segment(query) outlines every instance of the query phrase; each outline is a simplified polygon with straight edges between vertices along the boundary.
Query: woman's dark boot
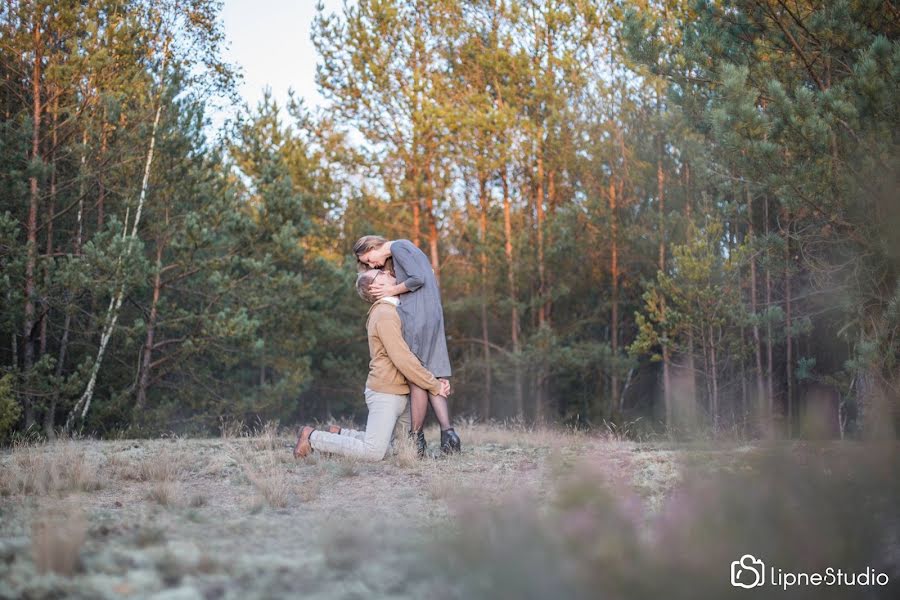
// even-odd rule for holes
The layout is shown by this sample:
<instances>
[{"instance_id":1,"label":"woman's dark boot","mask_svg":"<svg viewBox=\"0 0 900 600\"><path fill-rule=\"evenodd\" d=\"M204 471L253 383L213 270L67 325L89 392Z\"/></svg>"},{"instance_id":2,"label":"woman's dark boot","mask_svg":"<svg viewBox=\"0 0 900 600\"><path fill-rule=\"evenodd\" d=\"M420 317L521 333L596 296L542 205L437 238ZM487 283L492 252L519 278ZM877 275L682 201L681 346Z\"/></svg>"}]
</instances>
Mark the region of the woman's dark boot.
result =
<instances>
[{"instance_id":1,"label":"woman's dark boot","mask_svg":"<svg viewBox=\"0 0 900 600\"><path fill-rule=\"evenodd\" d=\"M410 439L415 443L418 458L424 458L426 453L427 444L424 433L421 429L417 431L410 431L409 434Z\"/></svg>"},{"instance_id":2,"label":"woman's dark boot","mask_svg":"<svg viewBox=\"0 0 900 600\"><path fill-rule=\"evenodd\" d=\"M449 429L441 431L441 450L446 454L461 452L461 440L453 428L449 428Z\"/></svg>"}]
</instances>

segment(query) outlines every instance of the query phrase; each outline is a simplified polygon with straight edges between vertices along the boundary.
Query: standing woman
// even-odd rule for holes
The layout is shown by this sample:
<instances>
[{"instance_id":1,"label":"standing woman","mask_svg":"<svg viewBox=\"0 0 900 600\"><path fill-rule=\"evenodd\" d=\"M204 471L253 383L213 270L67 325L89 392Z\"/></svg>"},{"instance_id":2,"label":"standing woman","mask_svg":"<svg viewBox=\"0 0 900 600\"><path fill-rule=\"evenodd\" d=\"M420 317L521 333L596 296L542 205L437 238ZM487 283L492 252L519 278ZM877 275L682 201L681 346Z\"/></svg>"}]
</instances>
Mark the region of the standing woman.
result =
<instances>
[{"instance_id":1,"label":"standing woman","mask_svg":"<svg viewBox=\"0 0 900 600\"><path fill-rule=\"evenodd\" d=\"M380 236L369 235L361 238L355 243L353 249L361 268L383 268L388 259L392 259L396 285L374 283L370 288L371 294L377 299L390 296L399 296L398 312L402 321L403 336L412 351L422 362L425 367L438 378L445 379L451 376L451 370L445 335L443 313L439 290L434 272L427 257L421 250L408 240L388 240ZM441 450L446 453L456 452L461 449L460 439L451 425L446 397L432 394L410 382L410 399L411 435L415 436L419 455L424 456L426 445L423 428L429 400L441 428Z\"/></svg>"}]
</instances>

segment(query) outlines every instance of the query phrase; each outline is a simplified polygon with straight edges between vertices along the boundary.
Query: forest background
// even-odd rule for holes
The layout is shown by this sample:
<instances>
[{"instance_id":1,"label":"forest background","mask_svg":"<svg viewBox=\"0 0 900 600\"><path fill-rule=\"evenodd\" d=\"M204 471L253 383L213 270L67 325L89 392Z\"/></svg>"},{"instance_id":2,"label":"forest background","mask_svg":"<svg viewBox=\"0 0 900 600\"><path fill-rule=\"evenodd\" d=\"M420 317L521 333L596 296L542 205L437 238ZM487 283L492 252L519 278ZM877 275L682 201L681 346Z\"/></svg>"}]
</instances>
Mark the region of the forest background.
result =
<instances>
[{"instance_id":1,"label":"forest background","mask_svg":"<svg viewBox=\"0 0 900 600\"><path fill-rule=\"evenodd\" d=\"M212 0L7 0L0 13L0 442L24 435L55 437L63 428L101 436L212 433L224 421L299 421L359 415L368 357L363 325L367 307L355 294L352 242L363 233L410 239L428 255L441 284L456 389L452 409L459 418L512 419L684 436L896 436L900 419L900 208L897 197L900 65L900 14L891 0L521 0L357 0L334 14L320 10L312 28L322 106L314 111L295 99L280 107L268 96L256 106L241 106L234 91L238 70L224 60L220 4ZM236 106L236 118L214 130L208 108L217 102Z\"/></svg>"}]
</instances>

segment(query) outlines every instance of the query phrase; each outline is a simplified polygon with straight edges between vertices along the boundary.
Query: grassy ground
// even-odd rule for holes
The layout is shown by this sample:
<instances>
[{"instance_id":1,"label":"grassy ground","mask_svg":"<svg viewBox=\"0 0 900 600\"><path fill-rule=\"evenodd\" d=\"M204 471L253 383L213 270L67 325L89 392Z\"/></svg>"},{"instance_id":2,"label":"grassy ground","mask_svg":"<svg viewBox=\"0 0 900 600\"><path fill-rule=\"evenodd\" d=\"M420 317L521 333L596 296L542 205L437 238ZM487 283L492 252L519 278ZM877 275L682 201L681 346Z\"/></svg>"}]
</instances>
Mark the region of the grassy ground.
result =
<instances>
[{"instance_id":1,"label":"grassy ground","mask_svg":"<svg viewBox=\"0 0 900 600\"><path fill-rule=\"evenodd\" d=\"M727 527L732 504L741 512L745 496L775 519L796 519L766 500L767 479L746 492L731 478L760 473L772 448L747 445L701 446L631 442L581 433L471 425L460 429L465 451L457 457L417 460L408 445L382 463L375 464L318 455L295 462L288 447L294 440L269 426L251 435L206 439L75 441L13 448L0 456L0 598L136 598L423 597L591 597L600 565L608 575L600 577L613 597L656 597L656 587L636 587L634 568L704 571L704 560L752 541L753 532ZM842 445L790 446L801 473L843 472L840 464L859 464ZM832 534L843 539L831 559L855 561L869 550L887 558L884 569L900 566L900 556L890 556L894 544L868 549L866 539L847 545L843 521ZM702 545L685 563L662 559L657 549L664 543ZM887 510L873 509L873 528L895 530L897 511L889 495ZM896 475L895 463L883 458L874 463L873 490ZM718 556L710 577L727 580L727 562L739 556ZM706 519L725 522L725 528L704 537L701 532ZM867 525L854 518L846 526L864 532ZM846 505L860 504L855 485ZM708 591L722 598L723 591L718 583ZM433 451L438 433L429 431ZM896 445L881 451L896 455ZM796 470L786 480L797 481Z\"/></svg>"}]
</instances>

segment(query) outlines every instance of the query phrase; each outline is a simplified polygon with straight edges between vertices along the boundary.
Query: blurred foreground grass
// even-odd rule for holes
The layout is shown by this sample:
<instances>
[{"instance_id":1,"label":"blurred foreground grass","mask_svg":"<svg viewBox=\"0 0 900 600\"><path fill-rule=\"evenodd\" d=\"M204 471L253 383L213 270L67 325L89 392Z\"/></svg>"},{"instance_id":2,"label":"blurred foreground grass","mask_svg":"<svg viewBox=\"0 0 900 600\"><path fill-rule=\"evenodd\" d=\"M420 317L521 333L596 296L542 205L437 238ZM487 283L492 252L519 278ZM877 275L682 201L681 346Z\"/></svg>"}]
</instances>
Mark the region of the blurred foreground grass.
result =
<instances>
[{"instance_id":1,"label":"blurred foreground grass","mask_svg":"<svg viewBox=\"0 0 900 600\"><path fill-rule=\"evenodd\" d=\"M471 425L461 429L465 452L454 458L411 459L408 447L378 465L321 455L297 463L290 455L291 434L270 426L213 440L67 441L5 450L0 457L0 598L279 598L283 597L552 598L900 598L900 460L897 443L690 444L638 443L576 432ZM753 590L731 587L730 564L749 552L780 573L823 572L829 567L856 574L871 568L890 577L887 586L794 586L784 590L769 583Z\"/></svg>"}]
</instances>

